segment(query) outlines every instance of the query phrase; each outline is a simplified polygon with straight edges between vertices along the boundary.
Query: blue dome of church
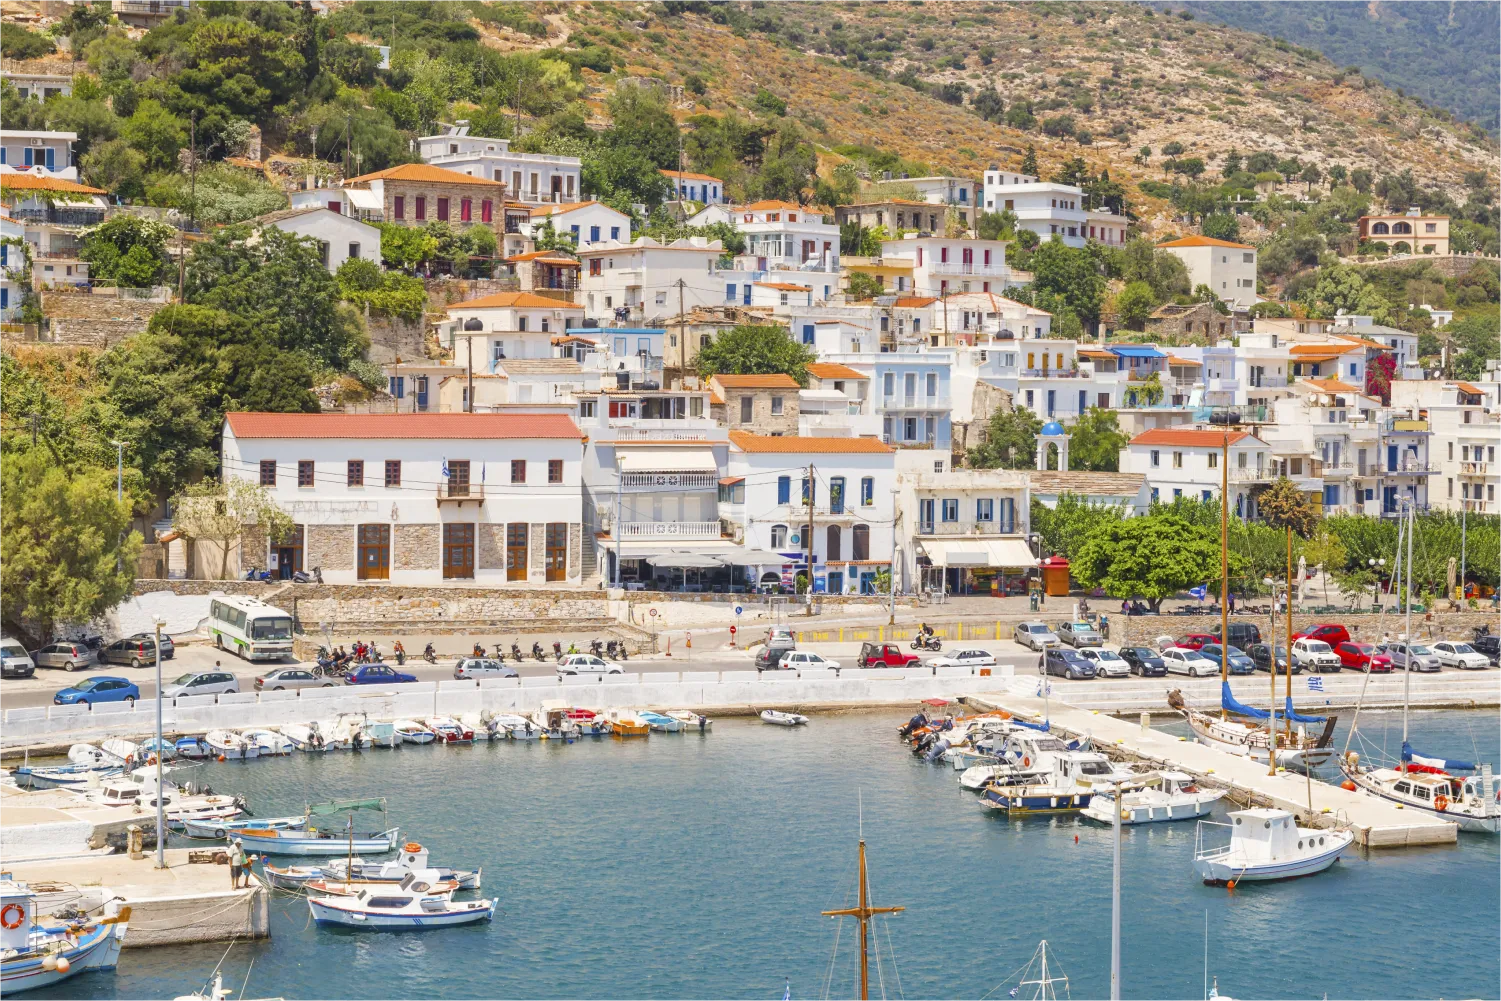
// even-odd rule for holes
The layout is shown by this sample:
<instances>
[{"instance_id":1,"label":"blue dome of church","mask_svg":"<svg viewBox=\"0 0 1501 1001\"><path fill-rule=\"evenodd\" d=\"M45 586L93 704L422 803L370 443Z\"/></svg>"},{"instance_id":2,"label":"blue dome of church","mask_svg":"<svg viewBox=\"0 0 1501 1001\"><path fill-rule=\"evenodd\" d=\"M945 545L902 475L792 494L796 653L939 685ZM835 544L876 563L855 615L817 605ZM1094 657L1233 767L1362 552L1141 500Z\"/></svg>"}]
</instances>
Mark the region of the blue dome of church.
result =
<instances>
[{"instance_id":1,"label":"blue dome of church","mask_svg":"<svg viewBox=\"0 0 1501 1001\"><path fill-rule=\"evenodd\" d=\"M1064 436L1066 433L1062 425L1056 421L1048 421L1041 429L1040 434L1044 436Z\"/></svg>"}]
</instances>

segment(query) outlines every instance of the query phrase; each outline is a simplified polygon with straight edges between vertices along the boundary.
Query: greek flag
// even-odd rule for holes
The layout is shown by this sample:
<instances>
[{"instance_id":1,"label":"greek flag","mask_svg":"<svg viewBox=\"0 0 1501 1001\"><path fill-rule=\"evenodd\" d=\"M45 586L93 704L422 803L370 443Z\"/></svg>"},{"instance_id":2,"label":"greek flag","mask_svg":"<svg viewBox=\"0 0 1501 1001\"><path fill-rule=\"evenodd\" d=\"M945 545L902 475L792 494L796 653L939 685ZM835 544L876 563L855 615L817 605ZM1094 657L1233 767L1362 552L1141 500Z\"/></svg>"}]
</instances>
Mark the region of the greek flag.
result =
<instances>
[{"instance_id":1,"label":"greek flag","mask_svg":"<svg viewBox=\"0 0 1501 1001\"><path fill-rule=\"evenodd\" d=\"M482 485L486 479L486 466L484 462L482 462L481 479Z\"/></svg>"},{"instance_id":2,"label":"greek flag","mask_svg":"<svg viewBox=\"0 0 1501 1001\"><path fill-rule=\"evenodd\" d=\"M1034 697L1041 698L1051 695L1051 686L1046 682L1040 682Z\"/></svg>"},{"instance_id":3,"label":"greek flag","mask_svg":"<svg viewBox=\"0 0 1501 1001\"><path fill-rule=\"evenodd\" d=\"M1324 692L1324 682L1322 676L1310 676L1307 680L1307 684L1309 692Z\"/></svg>"},{"instance_id":4,"label":"greek flag","mask_svg":"<svg viewBox=\"0 0 1501 1001\"><path fill-rule=\"evenodd\" d=\"M442 460L441 475L446 479L450 477L450 473L445 456Z\"/></svg>"},{"instance_id":5,"label":"greek flag","mask_svg":"<svg viewBox=\"0 0 1501 1001\"><path fill-rule=\"evenodd\" d=\"M1190 589L1189 593L1198 600L1204 600L1207 596L1207 585L1201 585Z\"/></svg>"}]
</instances>

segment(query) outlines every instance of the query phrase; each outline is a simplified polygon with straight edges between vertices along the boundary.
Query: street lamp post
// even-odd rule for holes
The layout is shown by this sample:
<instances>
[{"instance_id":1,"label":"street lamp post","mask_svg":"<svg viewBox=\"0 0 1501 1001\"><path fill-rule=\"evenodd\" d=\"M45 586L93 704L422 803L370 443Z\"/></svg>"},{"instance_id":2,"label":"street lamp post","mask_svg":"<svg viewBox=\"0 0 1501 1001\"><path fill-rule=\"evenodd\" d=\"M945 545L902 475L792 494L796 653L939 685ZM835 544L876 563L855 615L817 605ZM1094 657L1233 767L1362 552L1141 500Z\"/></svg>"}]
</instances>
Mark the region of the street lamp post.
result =
<instances>
[{"instance_id":1,"label":"street lamp post","mask_svg":"<svg viewBox=\"0 0 1501 1001\"><path fill-rule=\"evenodd\" d=\"M1378 568L1384 567L1386 562L1384 558L1379 559L1375 558L1369 558L1367 562L1372 573L1379 573ZM1373 602L1373 610L1376 604L1376 600L1380 593L1379 588L1379 582L1372 584Z\"/></svg>"},{"instance_id":2,"label":"street lamp post","mask_svg":"<svg viewBox=\"0 0 1501 1001\"><path fill-rule=\"evenodd\" d=\"M155 728L156 732L156 797L157 829L157 855L156 868L161 869L166 868L165 857L166 828L164 820L163 791L163 720L162 699L161 636L163 620L160 616L154 616L156 692L155 698L156 710Z\"/></svg>"}]
</instances>

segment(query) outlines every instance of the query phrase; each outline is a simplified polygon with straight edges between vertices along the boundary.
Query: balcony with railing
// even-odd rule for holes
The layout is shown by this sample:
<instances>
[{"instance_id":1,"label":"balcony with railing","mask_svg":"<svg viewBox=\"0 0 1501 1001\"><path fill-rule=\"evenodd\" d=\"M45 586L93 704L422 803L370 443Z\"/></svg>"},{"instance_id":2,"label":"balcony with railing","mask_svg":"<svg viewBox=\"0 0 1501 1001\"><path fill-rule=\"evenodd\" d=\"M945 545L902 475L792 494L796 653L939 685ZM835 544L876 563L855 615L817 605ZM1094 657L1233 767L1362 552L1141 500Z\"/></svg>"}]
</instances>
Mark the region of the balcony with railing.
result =
<instances>
[{"instance_id":1,"label":"balcony with railing","mask_svg":"<svg viewBox=\"0 0 1501 1001\"><path fill-rule=\"evenodd\" d=\"M718 490L719 472L665 472L624 473L620 475L620 491L626 493L673 492L692 490Z\"/></svg>"},{"instance_id":2,"label":"balcony with railing","mask_svg":"<svg viewBox=\"0 0 1501 1001\"><path fill-rule=\"evenodd\" d=\"M1428 421L1422 418L1388 417L1382 423L1382 431L1386 434L1428 434L1432 432Z\"/></svg>"},{"instance_id":3,"label":"balcony with railing","mask_svg":"<svg viewBox=\"0 0 1501 1001\"><path fill-rule=\"evenodd\" d=\"M86 227L99 225L104 221L107 210L103 207L71 205L63 204L19 207L9 210L12 218L20 222L43 223L52 225L74 227Z\"/></svg>"},{"instance_id":4,"label":"balcony with railing","mask_svg":"<svg viewBox=\"0 0 1501 1001\"><path fill-rule=\"evenodd\" d=\"M1228 479L1232 482L1246 483L1251 482L1268 482L1276 479L1281 475L1277 467L1233 467L1228 470Z\"/></svg>"},{"instance_id":5,"label":"balcony with railing","mask_svg":"<svg viewBox=\"0 0 1501 1001\"><path fill-rule=\"evenodd\" d=\"M478 505L483 503L485 499L485 484L463 483L451 479L446 483L441 483L436 486L436 498L439 505L450 504L456 504L461 505L468 502L473 502Z\"/></svg>"},{"instance_id":6,"label":"balcony with railing","mask_svg":"<svg viewBox=\"0 0 1501 1001\"><path fill-rule=\"evenodd\" d=\"M727 431L716 422L706 418L622 418L610 420L607 432L602 434L596 431L590 433L597 440L612 440L620 442L681 441L727 441Z\"/></svg>"},{"instance_id":7,"label":"balcony with railing","mask_svg":"<svg viewBox=\"0 0 1501 1001\"><path fill-rule=\"evenodd\" d=\"M884 395L881 398L881 409L886 410L910 409L925 410L942 410L950 408L950 397L945 393L934 395L910 394Z\"/></svg>"},{"instance_id":8,"label":"balcony with railing","mask_svg":"<svg viewBox=\"0 0 1501 1001\"><path fill-rule=\"evenodd\" d=\"M1404 458L1395 465L1382 464L1379 471L1383 475L1428 475L1439 472L1434 464L1420 459L1412 458Z\"/></svg>"},{"instance_id":9,"label":"balcony with railing","mask_svg":"<svg viewBox=\"0 0 1501 1001\"><path fill-rule=\"evenodd\" d=\"M933 261L929 269L936 274L1007 278L1012 274L1010 268L1004 265L989 265L949 261Z\"/></svg>"},{"instance_id":10,"label":"balcony with railing","mask_svg":"<svg viewBox=\"0 0 1501 1001\"><path fill-rule=\"evenodd\" d=\"M918 535L947 537L960 536L988 536L1015 535L1014 525L993 520L964 519L953 521L919 521L918 528Z\"/></svg>"},{"instance_id":11,"label":"balcony with railing","mask_svg":"<svg viewBox=\"0 0 1501 1001\"><path fill-rule=\"evenodd\" d=\"M719 540L722 535L720 520L707 521L679 522L620 522L618 538L622 540L644 540L665 541L669 540L698 541Z\"/></svg>"},{"instance_id":12,"label":"balcony with railing","mask_svg":"<svg viewBox=\"0 0 1501 1001\"><path fill-rule=\"evenodd\" d=\"M1486 477L1491 475L1492 464L1485 461L1463 461L1460 465L1460 475L1467 477Z\"/></svg>"}]
</instances>

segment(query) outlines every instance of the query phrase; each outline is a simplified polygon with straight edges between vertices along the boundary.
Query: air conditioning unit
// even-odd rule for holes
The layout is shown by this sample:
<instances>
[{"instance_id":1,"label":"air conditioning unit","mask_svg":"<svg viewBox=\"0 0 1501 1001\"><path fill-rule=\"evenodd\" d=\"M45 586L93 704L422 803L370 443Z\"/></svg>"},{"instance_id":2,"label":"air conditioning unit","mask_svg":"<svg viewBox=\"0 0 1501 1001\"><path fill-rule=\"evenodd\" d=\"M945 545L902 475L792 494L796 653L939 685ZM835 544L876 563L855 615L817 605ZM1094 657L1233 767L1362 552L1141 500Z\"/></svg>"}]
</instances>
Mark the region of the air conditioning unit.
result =
<instances>
[{"instance_id":1,"label":"air conditioning unit","mask_svg":"<svg viewBox=\"0 0 1501 1001\"><path fill-rule=\"evenodd\" d=\"M34 147L40 147L44 146L44 139L40 138L31 138L30 145Z\"/></svg>"}]
</instances>

